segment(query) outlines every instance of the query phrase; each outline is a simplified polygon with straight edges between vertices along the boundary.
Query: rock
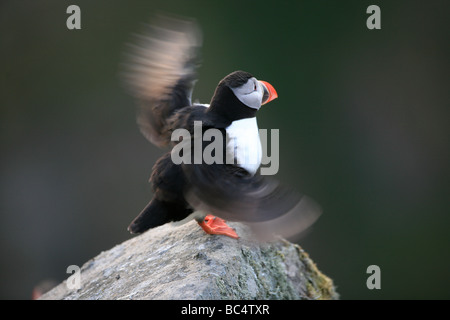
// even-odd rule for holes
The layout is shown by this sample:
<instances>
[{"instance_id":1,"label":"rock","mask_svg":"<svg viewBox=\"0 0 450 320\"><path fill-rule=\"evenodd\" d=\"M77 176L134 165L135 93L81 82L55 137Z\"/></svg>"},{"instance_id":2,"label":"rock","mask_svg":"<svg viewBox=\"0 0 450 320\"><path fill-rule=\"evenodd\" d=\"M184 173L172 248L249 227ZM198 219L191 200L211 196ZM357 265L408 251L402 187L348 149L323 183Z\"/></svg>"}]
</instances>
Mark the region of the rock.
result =
<instances>
[{"instance_id":1,"label":"rock","mask_svg":"<svg viewBox=\"0 0 450 320\"><path fill-rule=\"evenodd\" d=\"M79 289L69 289L66 280L40 298L45 300L60 299L196 299L337 299L338 295L334 288L332 280L322 274L301 247L282 239L269 243L260 243L251 239L250 229L239 223L229 223L242 238L236 240L225 236L205 234L195 221L180 226L166 225L153 229L120 244L107 251L103 252L83 265L81 269Z\"/></svg>"}]
</instances>

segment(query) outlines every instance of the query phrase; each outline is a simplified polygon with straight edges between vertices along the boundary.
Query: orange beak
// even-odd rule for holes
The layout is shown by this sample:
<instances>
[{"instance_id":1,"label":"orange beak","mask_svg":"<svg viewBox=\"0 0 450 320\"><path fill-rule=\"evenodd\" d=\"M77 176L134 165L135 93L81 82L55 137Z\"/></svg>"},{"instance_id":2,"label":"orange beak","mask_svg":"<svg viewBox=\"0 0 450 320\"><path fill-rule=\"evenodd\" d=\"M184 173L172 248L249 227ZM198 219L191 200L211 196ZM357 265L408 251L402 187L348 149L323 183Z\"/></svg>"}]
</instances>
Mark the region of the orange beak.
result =
<instances>
[{"instance_id":1,"label":"orange beak","mask_svg":"<svg viewBox=\"0 0 450 320\"><path fill-rule=\"evenodd\" d=\"M261 83L264 90L263 98L262 101L261 105L263 105L277 98L278 96L277 92L271 84L265 81L260 81L262 80L258 81Z\"/></svg>"}]
</instances>

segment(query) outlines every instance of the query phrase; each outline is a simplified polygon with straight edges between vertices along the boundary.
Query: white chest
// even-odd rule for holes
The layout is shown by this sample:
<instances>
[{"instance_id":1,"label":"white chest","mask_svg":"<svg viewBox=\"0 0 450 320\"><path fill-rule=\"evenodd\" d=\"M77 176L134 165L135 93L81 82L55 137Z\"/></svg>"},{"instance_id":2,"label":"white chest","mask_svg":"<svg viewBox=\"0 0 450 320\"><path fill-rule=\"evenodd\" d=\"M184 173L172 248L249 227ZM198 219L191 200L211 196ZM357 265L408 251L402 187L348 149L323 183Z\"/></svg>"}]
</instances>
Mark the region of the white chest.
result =
<instances>
[{"instance_id":1,"label":"white chest","mask_svg":"<svg viewBox=\"0 0 450 320\"><path fill-rule=\"evenodd\" d=\"M237 165L243 168L253 175L255 174L261 163L262 155L262 148L257 124L256 117L233 121L231 125L226 128L229 140L227 144L227 153L233 154Z\"/></svg>"}]
</instances>

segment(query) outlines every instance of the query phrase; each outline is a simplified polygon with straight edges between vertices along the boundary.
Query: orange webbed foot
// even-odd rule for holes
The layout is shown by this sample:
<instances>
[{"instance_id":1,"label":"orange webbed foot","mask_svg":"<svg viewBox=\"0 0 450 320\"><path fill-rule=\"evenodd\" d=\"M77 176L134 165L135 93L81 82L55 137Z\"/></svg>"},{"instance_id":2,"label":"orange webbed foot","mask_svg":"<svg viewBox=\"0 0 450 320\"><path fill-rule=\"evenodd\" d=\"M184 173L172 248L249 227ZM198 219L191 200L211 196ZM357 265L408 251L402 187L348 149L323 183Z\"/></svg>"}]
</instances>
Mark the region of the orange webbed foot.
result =
<instances>
[{"instance_id":1,"label":"orange webbed foot","mask_svg":"<svg viewBox=\"0 0 450 320\"><path fill-rule=\"evenodd\" d=\"M229 227L225 222L226 221L218 217L211 215L207 215L202 221L197 223L203 228L203 229L206 233L210 234L225 235L235 239L238 239L239 237L233 228Z\"/></svg>"}]
</instances>

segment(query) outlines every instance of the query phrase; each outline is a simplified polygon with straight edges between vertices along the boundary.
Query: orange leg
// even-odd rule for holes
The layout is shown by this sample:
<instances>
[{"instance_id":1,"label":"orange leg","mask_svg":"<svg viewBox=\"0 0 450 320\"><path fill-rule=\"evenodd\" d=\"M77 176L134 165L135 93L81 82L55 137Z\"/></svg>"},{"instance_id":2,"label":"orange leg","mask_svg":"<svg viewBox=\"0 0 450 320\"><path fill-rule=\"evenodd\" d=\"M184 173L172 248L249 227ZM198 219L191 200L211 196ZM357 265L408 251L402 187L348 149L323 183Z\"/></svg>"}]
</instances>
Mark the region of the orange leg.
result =
<instances>
[{"instance_id":1,"label":"orange leg","mask_svg":"<svg viewBox=\"0 0 450 320\"><path fill-rule=\"evenodd\" d=\"M203 228L203 229L206 233L211 234L225 235L231 237L235 239L237 239L240 237L236 234L235 230L227 225L224 220L218 217L211 215L207 215L202 221L197 223Z\"/></svg>"}]
</instances>

